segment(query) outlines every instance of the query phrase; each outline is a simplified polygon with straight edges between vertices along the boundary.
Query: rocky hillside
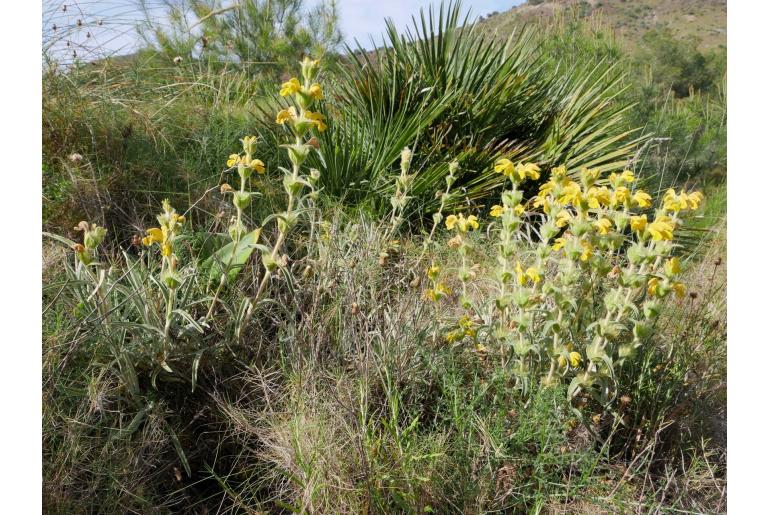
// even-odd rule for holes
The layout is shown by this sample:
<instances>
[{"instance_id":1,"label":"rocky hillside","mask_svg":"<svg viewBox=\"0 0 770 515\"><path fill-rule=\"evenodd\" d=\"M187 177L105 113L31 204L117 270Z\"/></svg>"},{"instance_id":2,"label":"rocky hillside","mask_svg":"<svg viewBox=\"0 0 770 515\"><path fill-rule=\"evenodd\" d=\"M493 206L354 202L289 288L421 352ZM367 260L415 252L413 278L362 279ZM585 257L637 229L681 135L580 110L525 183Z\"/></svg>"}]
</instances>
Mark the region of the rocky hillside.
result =
<instances>
[{"instance_id":1,"label":"rocky hillside","mask_svg":"<svg viewBox=\"0 0 770 515\"><path fill-rule=\"evenodd\" d=\"M491 13L482 23L500 34L510 33L512 29L523 22L544 21L548 22L563 16L575 15L581 17L591 18L614 29L618 40L633 49L646 32L652 29L668 27L677 38L695 38L701 51L726 45L727 9L725 0L530 0L523 4L501 13Z\"/></svg>"}]
</instances>

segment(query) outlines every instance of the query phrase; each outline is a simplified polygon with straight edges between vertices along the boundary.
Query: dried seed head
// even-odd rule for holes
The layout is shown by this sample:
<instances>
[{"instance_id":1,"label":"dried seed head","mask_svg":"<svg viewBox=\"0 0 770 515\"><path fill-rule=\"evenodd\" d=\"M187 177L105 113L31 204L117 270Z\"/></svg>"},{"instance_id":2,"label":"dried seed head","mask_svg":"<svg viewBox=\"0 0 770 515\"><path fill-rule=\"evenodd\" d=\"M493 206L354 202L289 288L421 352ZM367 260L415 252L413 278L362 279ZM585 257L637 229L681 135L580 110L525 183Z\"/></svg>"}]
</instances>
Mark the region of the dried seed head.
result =
<instances>
[{"instance_id":1,"label":"dried seed head","mask_svg":"<svg viewBox=\"0 0 770 515\"><path fill-rule=\"evenodd\" d=\"M180 56L177 56L173 58L173 63L176 64L180 64L183 60L184 59Z\"/></svg>"},{"instance_id":2,"label":"dried seed head","mask_svg":"<svg viewBox=\"0 0 770 515\"><path fill-rule=\"evenodd\" d=\"M227 183L223 183L220 188L220 193L223 194L232 192L235 190Z\"/></svg>"},{"instance_id":3,"label":"dried seed head","mask_svg":"<svg viewBox=\"0 0 770 515\"><path fill-rule=\"evenodd\" d=\"M352 303L350 307L351 309L351 313L354 315L358 314L360 310L359 311L359 306L356 302Z\"/></svg>"}]
</instances>

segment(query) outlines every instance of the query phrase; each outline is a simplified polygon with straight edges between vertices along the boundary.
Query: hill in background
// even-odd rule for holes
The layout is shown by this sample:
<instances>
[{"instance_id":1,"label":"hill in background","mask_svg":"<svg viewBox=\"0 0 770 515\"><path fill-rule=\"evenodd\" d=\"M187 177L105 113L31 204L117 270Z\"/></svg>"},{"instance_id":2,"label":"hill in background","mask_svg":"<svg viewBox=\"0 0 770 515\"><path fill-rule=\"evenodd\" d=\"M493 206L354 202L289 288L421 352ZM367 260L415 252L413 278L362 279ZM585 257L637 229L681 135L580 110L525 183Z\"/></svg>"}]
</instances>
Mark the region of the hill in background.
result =
<instances>
[{"instance_id":1,"label":"hill in background","mask_svg":"<svg viewBox=\"0 0 770 515\"><path fill-rule=\"evenodd\" d=\"M499 34L508 34L520 24L541 21L549 21L572 10L580 18L592 18L612 28L620 42L630 50L634 50L645 33L651 30L668 28L675 37L682 39L695 39L700 50L708 50L726 46L727 9L725 0L557 0L553 1L529 0L528 2L501 13L493 13L480 23Z\"/></svg>"}]
</instances>

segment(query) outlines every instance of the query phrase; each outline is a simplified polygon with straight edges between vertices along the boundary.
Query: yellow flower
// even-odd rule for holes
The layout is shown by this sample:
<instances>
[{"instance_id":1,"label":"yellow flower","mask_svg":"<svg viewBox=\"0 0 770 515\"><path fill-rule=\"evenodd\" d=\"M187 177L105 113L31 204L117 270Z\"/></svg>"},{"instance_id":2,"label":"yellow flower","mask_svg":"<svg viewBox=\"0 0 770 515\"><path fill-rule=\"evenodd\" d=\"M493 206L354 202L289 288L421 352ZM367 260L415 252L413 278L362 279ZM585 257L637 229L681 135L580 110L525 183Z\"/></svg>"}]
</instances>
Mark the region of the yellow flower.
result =
<instances>
[{"instance_id":1,"label":"yellow flower","mask_svg":"<svg viewBox=\"0 0 770 515\"><path fill-rule=\"evenodd\" d=\"M541 281L541 277L538 269L534 267L528 267L525 273L533 283L538 283Z\"/></svg>"},{"instance_id":2,"label":"yellow flower","mask_svg":"<svg viewBox=\"0 0 770 515\"><path fill-rule=\"evenodd\" d=\"M569 353L570 363L573 368L579 366L582 360L582 356L577 352L574 351Z\"/></svg>"},{"instance_id":3,"label":"yellow flower","mask_svg":"<svg viewBox=\"0 0 770 515\"><path fill-rule=\"evenodd\" d=\"M536 164L532 163L519 163L516 167L516 173L520 180L524 180L528 178L535 180L539 179L540 175L540 168Z\"/></svg>"},{"instance_id":4,"label":"yellow flower","mask_svg":"<svg viewBox=\"0 0 770 515\"><path fill-rule=\"evenodd\" d=\"M555 167L551 169L551 178L554 179L561 179L565 178L567 174L567 170L566 166L558 166L560 167Z\"/></svg>"},{"instance_id":5,"label":"yellow flower","mask_svg":"<svg viewBox=\"0 0 770 515\"><path fill-rule=\"evenodd\" d=\"M680 262L678 257L673 257L666 261L664 266L664 270L667 276L672 276L678 274L681 272Z\"/></svg>"},{"instance_id":6,"label":"yellow flower","mask_svg":"<svg viewBox=\"0 0 770 515\"><path fill-rule=\"evenodd\" d=\"M674 224L668 216L663 215L659 216L647 226L647 231L655 241L672 240L673 238Z\"/></svg>"},{"instance_id":7,"label":"yellow flower","mask_svg":"<svg viewBox=\"0 0 770 515\"><path fill-rule=\"evenodd\" d=\"M320 85L316 83L315 83L310 86L308 93L313 99L319 100L323 98L323 93Z\"/></svg>"},{"instance_id":8,"label":"yellow flower","mask_svg":"<svg viewBox=\"0 0 770 515\"><path fill-rule=\"evenodd\" d=\"M636 216L630 216L630 226L633 231L640 233L644 231L647 225L647 214Z\"/></svg>"},{"instance_id":9,"label":"yellow flower","mask_svg":"<svg viewBox=\"0 0 770 515\"><path fill-rule=\"evenodd\" d=\"M514 213L519 216L524 213L525 209L523 205L521 204L517 204L513 209Z\"/></svg>"},{"instance_id":10,"label":"yellow flower","mask_svg":"<svg viewBox=\"0 0 770 515\"><path fill-rule=\"evenodd\" d=\"M435 280L438 276L440 272L440 268L439 266L434 264L427 270L426 274L431 280Z\"/></svg>"},{"instance_id":11,"label":"yellow flower","mask_svg":"<svg viewBox=\"0 0 770 515\"><path fill-rule=\"evenodd\" d=\"M542 208L543 212L547 212L550 211L550 207L551 203L550 202L549 197L545 196L541 191L541 194L535 197L533 204L533 208Z\"/></svg>"},{"instance_id":12,"label":"yellow flower","mask_svg":"<svg viewBox=\"0 0 770 515\"><path fill-rule=\"evenodd\" d=\"M165 242L161 244L161 254L166 257L171 256L172 252L172 247L170 243L166 242Z\"/></svg>"},{"instance_id":13,"label":"yellow flower","mask_svg":"<svg viewBox=\"0 0 770 515\"><path fill-rule=\"evenodd\" d=\"M321 113L309 111L305 113L305 117L310 120L315 124L318 131L323 132L326 130L327 126L323 121L325 117Z\"/></svg>"},{"instance_id":14,"label":"yellow flower","mask_svg":"<svg viewBox=\"0 0 770 515\"><path fill-rule=\"evenodd\" d=\"M277 114L276 119L276 123L283 124L288 121L292 121L297 118L297 113L295 108L296 107L292 106L288 108L283 110L282 110Z\"/></svg>"},{"instance_id":15,"label":"yellow flower","mask_svg":"<svg viewBox=\"0 0 770 515\"><path fill-rule=\"evenodd\" d=\"M159 228L151 228L146 231L148 235L142 240L144 245L147 246L151 245L153 243L160 243L164 240L162 230Z\"/></svg>"},{"instance_id":16,"label":"yellow flower","mask_svg":"<svg viewBox=\"0 0 770 515\"><path fill-rule=\"evenodd\" d=\"M580 260L585 262L589 260L593 255L593 245L589 241L585 240L581 240L581 245L583 248L583 252L581 253Z\"/></svg>"},{"instance_id":17,"label":"yellow flower","mask_svg":"<svg viewBox=\"0 0 770 515\"><path fill-rule=\"evenodd\" d=\"M282 96L287 96L296 93L301 90L301 85L297 78L291 78L289 81L285 82L281 85L280 94Z\"/></svg>"},{"instance_id":18,"label":"yellow flower","mask_svg":"<svg viewBox=\"0 0 770 515\"><path fill-rule=\"evenodd\" d=\"M561 228L566 226L572 218L570 212L563 208L556 216L556 226Z\"/></svg>"},{"instance_id":19,"label":"yellow flower","mask_svg":"<svg viewBox=\"0 0 770 515\"><path fill-rule=\"evenodd\" d=\"M506 176L512 177L515 170L515 165L508 158L502 158L497 160L494 166L495 172L501 173Z\"/></svg>"},{"instance_id":20,"label":"yellow flower","mask_svg":"<svg viewBox=\"0 0 770 515\"><path fill-rule=\"evenodd\" d=\"M563 186L561 194L558 200L560 204L564 205L571 204L577 206L581 204L583 199L582 192L580 186L574 182L570 181L565 185Z\"/></svg>"},{"instance_id":21,"label":"yellow flower","mask_svg":"<svg viewBox=\"0 0 770 515\"><path fill-rule=\"evenodd\" d=\"M631 194L629 189L624 186L621 186L617 188L612 196L610 206L614 207L618 205L624 204L631 198Z\"/></svg>"},{"instance_id":22,"label":"yellow flower","mask_svg":"<svg viewBox=\"0 0 770 515\"><path fill-rule=\"evenodd\" d=\"M677 211L689 209L693 210L697 209L704 196L699 192L687 193L683 190L677 195L674 189L671 188L666 191L663 198L664 204L663 209L670 211Z\"/></svg>"},{"instance_id":23,"label":"yellow flower","mask_svg":"<svg viewBox=\"0 0 770 515\"><path fill-rule=\"evenodd\" d=\"M608 234L612 226L612 221L606 218L602 218L593 222L594 227L595 227L600 235L604 235Z\"/></svg>"},{"instance_id":24,"label":"yellow flower","mask_svg":"<svg viewBox=\"0 0 770 515\"><path fill-rule=\"evenodd\" d=\"M490 210L490 216L495 217L501 217L505 210L505 208L499 205L493 205Z\"/></svg>"},{"instance_id":25,"label":"yellow flower","mask_svg":"<svg viewBox=\"0 0 770 515\"><path fill-rule=\"evenodd\" d=\"M264 164L261 160L257 159L252 159L252 160L249 165L250 168L255 171L259 174L263 174L265 172L265 168Z\"/></svg>"},{"instance_id":26,"label":"yellow flower","mask_svg":"<svg viewBox=\"0 0 770 515\"><path fill-rule=\"evenodd\" d=\"M610 190L605 186L600 187L590 187L586 193L586 197L588 200L588 204L590 208L597 209L603 205L610 205L611 195Z\"/></svg>"},{"instance_id":27,"label":"yellow flower","mask_svg":"<svg viewBox=\"0 0 770 515\"><path fill-rule=\"evenodd\" d=\"M554 240L554 245L553 243L552 248L555 252L559 250L565 246L567 240L563 237L559 237Z\"/></svg>"},{"instance_id":28,"label":"yellow flower","mask_svg":"<svg viewBox=\"0 0 770 515\"><path fill-rule=\"evenodd\" d=\"M630 170L625 170L620 174L619 179L627 183L631 183L635 181L634 173Z\"/></svg>"},{"instance_id":29,"label":"yellow flower","mask_svg":"<svg viewBox=\"0 0 770 515\"><path fill-rule=\"evenodd\" d=\"M459 216L453 215L448 216L445 222L447 229L452 229L456 227L460 233L464 233L470 230L478 229L479 226L476 215L471 215L466 218L464 215L460 214Z\"/></svg>"},{"instance_id":30,"label":"yellow flower","mask_svg":"<svg viewBox=\"0 0 770 515\"><path fill-rule=\"evenodd\" d=\"M580 172L581 173L581 177L585 184L589 186L596 182L601 172L597 169L582 168Z\"/></svg>"},{"instance_id":31,"label":"yellow flower","mask_svg":"<svg viewBox=\"0 0 770 515\"><path fill-rule=\"evenodd\" d=\"M644 208L651 206L652 197L647 193L642 190L637 190L633 195L632 199L639 207Z\"/></svg>"},{"instance_id":32,"label":"yellow flower","mask_svg":"<svg viewBox=\"0 0 770 515\"><path fill-rule=\"evenodd\" d=\"M694 210L698 208L700 203L704 199L704 195L700 192L693 192L688 195L687 201L690 209Z\"/></svg>"},{"instance_id":33,"label":"yellow flower","mask_svg":"<svg viewBox=\"0 0 770 515\"><path fill-rule=\"evenodd\" d=\"M648 281L647 291L649 295L656 295L658 288L660 284L660 280L656 277L651 277Z\"/></svg>"},{"instance_id":34,"label":"yellow flower","mask_svg":"<svg viewBox=\"0 0 770 515\"><path fill-rule=\"evenodd\" d=\"M686 292L686 288L684 284L680 282L675 282L672 286L673 290L678 298L684 298Z\"/></svg>"},{"instance_id":35,"label":"yellow flower","mask_svg":"<svg viewBox=\"0 0 770 515\"><path fill-rule=\"evenodd\" d=\"M517 261L515 268L517 283L522 286L526 284L527 279L523 269L521 263Z\"/></svg>"},{"instance_id":36,"label":"yellow flower","mask_svg":"<svg viewBox=\"0 0 770 515\"><path fill-rule=\"evenodd\" d=\"M238 164L240 160L240 156L237 154L231 154L228 159L227 161L227 165L228 167L232 167Z\"/></svg>"}]
</instances>

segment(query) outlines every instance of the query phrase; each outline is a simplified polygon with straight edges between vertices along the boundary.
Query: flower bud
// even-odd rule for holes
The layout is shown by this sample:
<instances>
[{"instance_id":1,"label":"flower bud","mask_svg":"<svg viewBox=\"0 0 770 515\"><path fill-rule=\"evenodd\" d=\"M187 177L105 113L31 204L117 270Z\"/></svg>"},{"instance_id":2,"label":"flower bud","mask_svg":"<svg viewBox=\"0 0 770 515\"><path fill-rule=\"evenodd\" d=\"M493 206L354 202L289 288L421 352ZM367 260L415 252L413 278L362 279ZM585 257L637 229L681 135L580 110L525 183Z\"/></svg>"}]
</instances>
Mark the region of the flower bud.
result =
<instances>
[{"instance_id":1,"label":"flower bud","mask_svg":"<svg viewBox=\"0 0 770 515\"><path fill-rule=\"evenodd\" d=\"M400 164L401 170L403 174L407 174L409 170L412 157L412 151L408 147L404 147L401 152L401 160Z\"/></svg>"},{"instance_id":2,"label":"flower bud","mask_svg":"<svg viewBox=\"0 0 770 515\"><path fill-rule=\"evenodd\" d=\"M249 206L251 199L251 194L247 192L241 191L236 191L233 195L233 203L235 207L241 210L245 210Z\"/></svg>"}]
</instances>

